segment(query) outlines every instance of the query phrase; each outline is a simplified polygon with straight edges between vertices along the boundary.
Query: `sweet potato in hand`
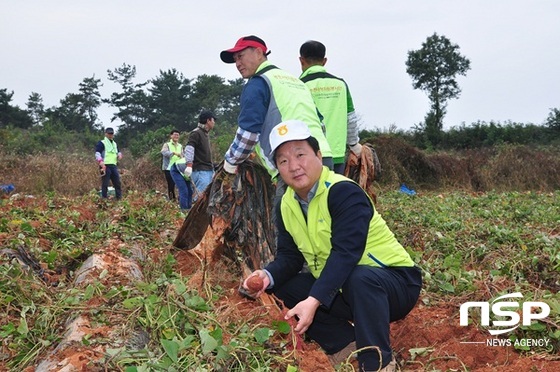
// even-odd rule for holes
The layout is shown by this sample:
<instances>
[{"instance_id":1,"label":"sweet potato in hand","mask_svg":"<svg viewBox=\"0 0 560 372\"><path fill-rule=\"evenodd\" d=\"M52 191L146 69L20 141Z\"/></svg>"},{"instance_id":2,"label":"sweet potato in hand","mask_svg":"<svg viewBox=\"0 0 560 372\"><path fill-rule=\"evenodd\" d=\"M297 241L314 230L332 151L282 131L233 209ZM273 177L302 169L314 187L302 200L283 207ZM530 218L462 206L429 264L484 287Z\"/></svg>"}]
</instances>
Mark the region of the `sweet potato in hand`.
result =
<instances>
[{"instance_id":1,"label":"sweet potato in hand","mask_svg":"<svg viewBox=\"0 0 560 372\"><path fill-rule=\"evenodd\" d=\"M257 275L255 275L248 278L246 284L248 288L251 292L257 292L261 290L263 286L263 282L262 278Z\"/></svg>"}]
</instances>

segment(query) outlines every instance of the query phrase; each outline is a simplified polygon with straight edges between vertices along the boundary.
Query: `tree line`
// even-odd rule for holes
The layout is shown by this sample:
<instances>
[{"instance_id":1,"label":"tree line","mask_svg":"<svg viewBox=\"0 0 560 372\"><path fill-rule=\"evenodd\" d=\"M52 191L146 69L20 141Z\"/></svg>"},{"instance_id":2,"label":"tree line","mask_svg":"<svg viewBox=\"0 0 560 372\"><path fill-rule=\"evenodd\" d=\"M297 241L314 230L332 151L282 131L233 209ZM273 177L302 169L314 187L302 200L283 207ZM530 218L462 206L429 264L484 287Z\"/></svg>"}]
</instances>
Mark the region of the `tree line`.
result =
<instances>
[{"instance_id":1,"label":"tree line","mask_svg":"<svg viewBox=\"0 0 560 372\"><path fill-rule=\"evenodd\" d=\"M111 93L109 97L101 97L100 89L102 81L94 76L85 78L79 84L77 93L68 93L57 106L45 108L41 95L35 92L31 93L24 109L11 104L14 92L6 88L0 89L0 150L17 153L27 153L39 150L79 147L89 148L101 135L103 127L111 124L99 122L97 111L102 104L107 104L116 110L110 121L118 120L118 142L122 148L129 148L134 155L141 155L166 139L168 132L172 129L188 132L196 127L196 118L201 109L208 109L214 112L220 124L215 129L215 138L226 147L233 135L239 108L239 99L244 83L244 79L228 80L216 75L201 75L191 80L175 69L160 71L158 76L143 82L136 82L136 67L127 63L112 70L107 70L107 79L119 86L118 91ZM391 128L385 134L379 130L361 130L362 139L381 134L401 136L415 146L424 149L476 148L503 143L538 144L556 144L560 142L560 110L552 107L544 126L520 123L479 122L452 128L446 132L442 128L448 99L458 99L461 91L456 78L461 75L465 76L470 67L470 60L459 53L459 47L444 36L435 33L427 38L420 49L409 51L406 66L414 89L420 89L428 95L431 105L423 121L407 131Z\"/></svg>"},{"instance_id":2,"label":"tree line","mask_svg":"<svg viewBox=\"0 0 560 372\"><path fill-rule=\"evenodd\" d=\"M117 120L119 144L124 148L132 144L141 135L156 131L179 129L182 133L196 128L198 114L203 109L211 109L220 119L220 125L235 126L239 108L238 102L244 82L242 78L228 81L216 75L201 75L193 79L186 78L176 69L160 71L158 76L145 82L136 82L136 66L124 64L116 69L106 71L108 80L118 85L119 89L105 98L100 95L101 79L94 76L85 78L79 84L77 93L68 93L57 106L46 108L39 93L32 92L26 104L27 108L23 109L11 103L14 93L5 88L0 90L0 130L12 129L0 136L5 144L18 133L25 133L37 138L39 147L56 147L59 141L49 142L41 142L45 135L59 137L78 135L73 139L90 147L92 135L98 138L104 127L114 125L113 121ZM101 123L96 112L104 102L115 109L110 123Z\"/></svg>"}]
</instances>

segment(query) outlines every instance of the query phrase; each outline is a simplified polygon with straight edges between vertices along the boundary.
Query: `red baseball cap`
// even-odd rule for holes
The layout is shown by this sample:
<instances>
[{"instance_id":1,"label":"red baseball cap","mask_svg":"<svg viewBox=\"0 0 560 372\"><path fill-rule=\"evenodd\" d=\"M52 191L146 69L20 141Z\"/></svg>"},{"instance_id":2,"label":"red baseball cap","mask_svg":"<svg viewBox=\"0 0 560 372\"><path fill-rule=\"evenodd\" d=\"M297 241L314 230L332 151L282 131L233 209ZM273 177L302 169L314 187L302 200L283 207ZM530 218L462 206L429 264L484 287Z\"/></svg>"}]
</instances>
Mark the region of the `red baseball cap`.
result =
<instances>
[{"instance_id":1,"label":"red baseball cap","mask_svg":"<svg viewBox=\"0 0 560 372\"><path fill-rule=\"evenodd\" d=\"M225 50L220 53L220 57L223 62L228 63L234 63L233 54L237 52L241 51L247 48L252 47L261 49L266 56L271 52L267 51L267 46L263 40L253 35L243 37L238 40L233 48Z\"/></svg>"}]
</instances>

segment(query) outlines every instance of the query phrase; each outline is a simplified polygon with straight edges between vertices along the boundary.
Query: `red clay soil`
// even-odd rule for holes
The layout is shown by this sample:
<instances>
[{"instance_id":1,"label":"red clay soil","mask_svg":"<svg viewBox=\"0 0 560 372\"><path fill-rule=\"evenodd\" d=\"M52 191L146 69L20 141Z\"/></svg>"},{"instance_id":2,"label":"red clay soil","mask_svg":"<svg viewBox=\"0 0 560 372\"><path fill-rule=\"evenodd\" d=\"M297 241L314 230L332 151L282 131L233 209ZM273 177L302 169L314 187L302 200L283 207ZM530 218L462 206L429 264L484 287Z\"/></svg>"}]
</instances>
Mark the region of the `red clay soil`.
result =
<instances>
[{"instance_id":1,"label":"red clay soil","mask_svg":"<svg viewBox=\"0 0 560 372\"><path fill-rule=\"evenodd\" d=\"M491 338L488 333L473 326L465 327L459 326L458 306L454 305L439 304L441 305L427 307L419 304L404 320L393 323L391 329L391 335L393 348L397 353L397 360L403 364L402 370L411 371L417 370L466 371L479 371L483 372L500 371L560 371L560 357L542 354L523 356L511 346L486 346L486 340ZM428 355L412 359L410 350L415 348L427 348L431 350ZM482 344L464 343L466 342L485 342Z\"/></svg>"},{"instance_id":2,"label":"red clay soil","mask_svg":"<svg viewBox=\"0 0 560 372\"><path fill-rule=\"evenodd\" d=\"M546 354L522 355L511 346L486 346L485 341L491 337L485 330L478 329L474 326L464 327L459 326L458 308L456 304L443 304L424 306L420 300L418 305L406 318L391 325L391 336L393 348L400 371L478 371L482 372L501 371L507 372L528 371L560 371L560 356L553 356ZM255 322L266 322L266 317L282 319L277 310L264 305L259 301L251 301L240 296L237 291L240 279L233 276L224 261L216 260L207 265L206 279L212 283L228 289L227 294L219 301L216 309L217 315L224 321L242 316L246 319L253 318ZM334 371L325 355L315 343L304 342L295 353L299 371ZM177 270L186 276L191 276L190 285L202 288L201 260L195 249L190 251L178 251L175 255L177 262ZM464 343L474 341L484 342L484 344ZM351 371L353 366L348 366L342 370Z\"/></svg>"},{"instance_id":3,"label":"red clay soil","mask_svg":"<svg viewBox=\"0 0 560 372\"><path fill-rule=\"evenodd\" d=\"M391 330L392 343L400 371L478 371L482 372L499 371L560 371L560 356L547 354L521 354L511 346L487 346L483 344L464 343L476 341L484 342L491 337L486 331L473 326L460 327L458 323L458 304L437 303L426 307L420 300L418 306L403 320L392 324ZM177 271L190 278L190 285L200 288L201 294L205 292L203 278L226 289L225 294L216 304L216 314L223 322L241 317L259 323L268 324L275 319L283 319L281 310L264 304L260 301L251 301L240 296L237 291L241 278L231 274L231 270L225 260L214 257L207 263L206 274L201 269L203 265L202 256L196 254L196 249L189 251L176 251ZM310 371L317 372L333 370L324 354L316 344L299 340L291 334L284 337L295 346L294 359L300 371ZM66 349L58 358L71 357L73 365L84 367L89 361L99 359L102 354L97 350L81 346ZM82 329L82 331L95 335L109 333L109 329L100 328ZM84 207L79 212L84 222L93 219L92 211ZM162 251L155 249L147 253L151 260L161 259L164 255ZM56 282L61 274L46 270L48 281ZM119 252L119 241L113 241L110 247L106 247L104 251ZM0 233L0 243L4 243L14 233L10 231ZM20 203L34 204L45 209L44 201L34 200L27 200ZM125 276L117 273L109 280L118 281L126 280ZM39 241L39 246L48 247L51 243L43 239ZM22 372L31 372L35 369L30 366ZM0 371L6 370L4 364L0 361ZM273 340L279 345L287 340ZM96 306L93 298L89 306ZM426 351L422 354L413 353L416 351ZM348 366L344 371L350 371L352 367ZM175 228L181 227L179 222ZM17 201L13 206L17 207Z\"/></svg>"}]
</instances>

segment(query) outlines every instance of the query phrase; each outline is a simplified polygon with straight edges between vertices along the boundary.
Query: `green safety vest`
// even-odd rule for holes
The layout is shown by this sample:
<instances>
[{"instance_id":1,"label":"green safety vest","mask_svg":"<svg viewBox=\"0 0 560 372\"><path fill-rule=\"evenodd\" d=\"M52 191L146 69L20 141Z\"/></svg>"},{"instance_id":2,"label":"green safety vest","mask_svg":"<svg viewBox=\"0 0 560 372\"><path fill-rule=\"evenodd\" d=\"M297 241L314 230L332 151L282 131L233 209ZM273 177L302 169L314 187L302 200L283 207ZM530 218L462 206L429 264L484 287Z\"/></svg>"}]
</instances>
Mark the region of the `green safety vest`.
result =
<instances>
[{"instance_id":1,"label":"green safety vest","mask_svg":"<svg viewBox=\"0 0 560 372\"><path fill-rule=\"evenodd\" d=\"M179 143L175 144L172 140L168 142L169 151L173 152L177 152L182 153L182 145ZM170 170L172 165L176 163L181 158L180 156L172 155L169 162L168 170Z\"/></svg>"},{"instance_id":2,"label":"green safety vest","mask_svg":"<svg viewBox=\"0 0 560 372\"><path fill-rule=\"evenodd\" d=\"M117 164L118 156L118 151L117 144L115 141L111 141L106 137L101 141L104 145L104 149L103 160L104 164L109 165L115 165Z\"/></svg>"},{"instance_id":3,"label":"green safety vest","mask_svg":"<svg viewBox=\"0 0 560 372\"><path fill-rule=\"evenodd\" d=\"M297 78L273 65L269 61L265 61L258 68L255 75L264 78L268 85L271 93L271 98L267 113L261 131L258 144L256 150L272 177L278 173L268 158L271 151L269 136L275 125L287 120L300 120L307 124L313 136L318 140L322 155L325 157L332 157L332 153L330 147L324 134L324 128L319 118L315 104L309 90L303 82Z\"/></svg>"},{"instance_id":4,"label":"green safety vest","mask_svg":"<svg viewBox=\"0 0 560 372\"><path fill-rule=\"evenodd\" d=\"M343 181L354 182L345 177L330 171L327 167L323 167L323 171L319 180L316 194L310 202L308 208L307 221L295 196L295 191L289 187L282 198L281 207L282 219L286 229L290 234L305 258L311 272L315 278L319 277L324 267L331 250L331 235L332 219L328 207L328 196L333 184ZM394 236L371 202L374 213L369 225L369 230L365 250L358 264L379 267L389 267L393 266L412 267L414 263L410 256Z\"/></svg>"},{"instance_id":5,"label":"green safety vest","mask_svg":"<svg viewBox=\"0 0 560 372\"><path fill-rule=\"evenodd\" d=\"M347 137L348 117L348 113L354 111L353 101L348 88L344 80L326 72L325 67L320 65L313 65L303 72L300 78L309 88L319 112L323 115L323 119L326 129L326 137L333 153L333 162L336 164L343 163L345 159Z\"/></svg>"}]
</instances>

